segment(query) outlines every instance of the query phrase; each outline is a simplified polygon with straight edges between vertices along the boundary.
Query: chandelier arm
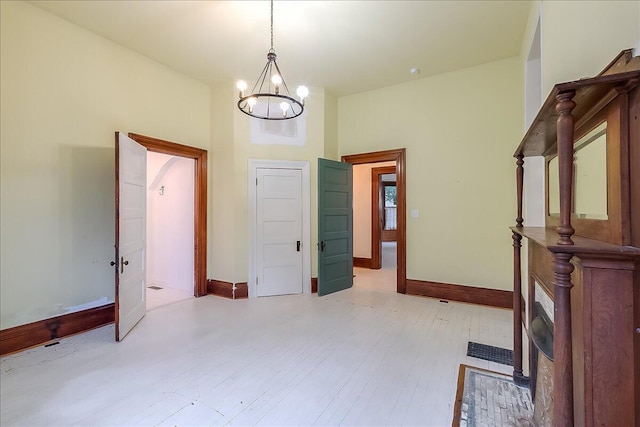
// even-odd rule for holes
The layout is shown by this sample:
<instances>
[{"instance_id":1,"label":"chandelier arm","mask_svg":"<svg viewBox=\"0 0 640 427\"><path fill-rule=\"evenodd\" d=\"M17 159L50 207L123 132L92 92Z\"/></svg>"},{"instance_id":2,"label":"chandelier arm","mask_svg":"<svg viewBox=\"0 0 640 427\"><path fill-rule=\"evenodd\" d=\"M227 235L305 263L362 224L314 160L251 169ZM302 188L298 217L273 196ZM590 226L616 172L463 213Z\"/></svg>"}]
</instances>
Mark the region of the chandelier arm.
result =
<instances>
[{"instance_id":1,"label":"chandelier arm","mask_svg":"<svg viewBox=\"0 0 640 427\"><path fill-rule=\"evenodd\" d=\"M269 60L263 69L255 83L251 93L252 94L256 93L258 88L258 84L260 84L260 87L259 92L262 92L262 88L264 81L266 77L267 69L269 66ZM261 80L262 77L262 82Z\"/></svg>"}]
</instances>

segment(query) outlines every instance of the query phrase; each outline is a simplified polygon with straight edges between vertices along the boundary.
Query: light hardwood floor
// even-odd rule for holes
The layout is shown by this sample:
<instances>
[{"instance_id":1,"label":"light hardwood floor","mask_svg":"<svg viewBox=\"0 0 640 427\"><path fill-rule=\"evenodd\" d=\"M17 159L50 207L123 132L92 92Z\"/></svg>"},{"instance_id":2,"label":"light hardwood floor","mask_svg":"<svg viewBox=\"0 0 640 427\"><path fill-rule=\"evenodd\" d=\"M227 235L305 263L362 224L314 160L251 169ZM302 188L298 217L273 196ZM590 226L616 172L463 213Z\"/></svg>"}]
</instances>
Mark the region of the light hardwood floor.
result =
<instances>
[{"instance_id":1,"label":"light hardwood floor","mask_svg":"<svg viewBox=\"0 0 640 427\"><path fill-rule=\"evenodd\" d=\"M162 289L152 289L147 286L146 295L146 311L148 312L164 306L188 299L194 298L193 294L169 287L152 284L148 286L158 286Z\"/></svg>"},{"instance_id":2,"label":"light hardwood floor","mask_svg":"<svg viewBox=\"0 0 640 427\"><path fill-rule=\"evenodd\" d=\"M351 289L320 298L316 294L264 298L234 301L211 296L183 301L151 311L121 343L114 343L112 325L62 340L59 345L33 349L0 359L0 424L35 426L151 425L156 426L259 425L388 425L451 426L458 368L460 362L509 374L511 367L466 357L468 340L511 348L511 311L395 294L395 270L356 270L355 286Z\"/></svg>"}]
</instances>

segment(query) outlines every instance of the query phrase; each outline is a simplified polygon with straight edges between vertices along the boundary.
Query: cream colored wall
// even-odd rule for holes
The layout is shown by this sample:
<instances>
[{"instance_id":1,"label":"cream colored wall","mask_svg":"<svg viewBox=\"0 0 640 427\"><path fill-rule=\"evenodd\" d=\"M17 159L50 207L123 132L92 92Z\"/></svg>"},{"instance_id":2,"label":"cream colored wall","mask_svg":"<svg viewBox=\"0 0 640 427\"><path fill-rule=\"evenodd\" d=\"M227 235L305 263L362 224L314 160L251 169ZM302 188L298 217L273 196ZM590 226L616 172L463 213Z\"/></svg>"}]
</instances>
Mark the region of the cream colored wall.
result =
<instances>
[{"instance_id":1,"label":"cream colored wall","mask_svg":"<svg viewBox=\"0 0 640 427\"><path fill-rule=\"evenodd\" d=\"M407 217L407 278L500 289L511 289L512 246L508 228L515 219L515 183L512 156L514 143L521 138L523 107L523 85L519 57L504 60L339 99L339 137L341 154L361 153L403 147L407 148L407 212L419 208L420 217Z\"/></svg>"},{"instance_id":2,"label":"cream colored wall","mask_svg":"<svg viewBox=\"0 0 640 427\"><path fill-rule=\"evenodd\" d=\"M541 10L542 82L544 98L548 95L554 84L586 77L593 77L599 72L622 50L634 47L640 38L640 2L636 1L545 1L540 4Z\"/></svg>"},{"instance_id":3,"label":"cream colored wall","mask_svg":"<svg viewBox=\"0 0 640 427\"><path fill-rule=\"evenodd\" d=\"M207 278L221 280L235 283L234 267L236 255L236 228L241 227L246 227L246 223L239 223L235 214L234 207L236 202L235 185L236 175L234 171L234 137L233 128L236 94L233 82L229 82L212 88L211 93L212 106L211 127L212 144L208 155L210 175L209 184L209 210L211 217L211 225L208 230L208 240L211 251L208 258ZM241 194L247 194L246 188Z\"/></svg>"},{"instance_id":4,"label":"cream colored wall","mask_svg":"<svg viewBox=\"0 0 640 427\"><path fill-rule=\"evenodd\" d=\"M379 163L365 164L353 166L353 256L363 258L371 258L371 223L372 219L371 215L372 193L371 185L372 181L371 177L373 168L388 166L395 166L395 162L381 162Z\"/></svg>"},{"instance_id":5,"label":"cream colored wall","mask_svg":"<svg viewBox=\"0 0 640 427\"><path fill-rule=\"evenodd\" d=\"M325 124L324 129L325 144L324 153L324 158L327 159L339 161L338 125L338 98L325 90L324 103L324 120Z\"/></svg>"},{"instance_id":6,"label":"cream colored wall","mask_svg":"<svg viewBox=\"0 0 640 427\"><path fill-rule=\"evenodd\" d=\"M1 328L3 329L114 300L113 268L108 265L114 256L114 131L135 132L204 148L210 145L210 94L207 86L51 15L27 3L2 1L0 5L1 80L0 103L1 202L0 211L1 252L0 279Z\"/></svg>"}]
</instances>

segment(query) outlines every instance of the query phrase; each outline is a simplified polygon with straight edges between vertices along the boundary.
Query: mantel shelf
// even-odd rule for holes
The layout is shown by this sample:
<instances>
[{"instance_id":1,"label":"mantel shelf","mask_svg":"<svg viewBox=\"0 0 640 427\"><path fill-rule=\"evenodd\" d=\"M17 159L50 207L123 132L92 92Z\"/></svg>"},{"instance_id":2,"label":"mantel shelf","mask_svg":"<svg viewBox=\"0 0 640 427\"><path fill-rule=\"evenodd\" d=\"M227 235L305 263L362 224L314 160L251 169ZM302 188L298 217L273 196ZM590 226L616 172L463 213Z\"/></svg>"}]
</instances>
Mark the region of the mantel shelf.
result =
<instances>
[{"instance_id":1,"label":"mantel shelf","mask_svg":"<svg viewBox=\"0 0 640 427\"><path fill-rule=\"evenodd\" d=\"M575 235L571 237L575 245L558 245L559 234L555 230L544 227L518 227L514 226L509 228L516 233L546 248L551 252L556 253L565 253L585 255L592 254L596 254L600 256L613 256L621 258L636 258L640 259L640 248L629 246L620 246Z\"/></svg>"},{"instance_id":2,"label":"mantel shelf","mask_svg":"<svg viewBox=\"0 0 640 427\"><path fill-rule=\"evenodd\" d=\"M575 95L572 100L577 104L572 113L578 126L582 119L587 118L592 106L598 104L600 100L615 96L617 87L631 89L639 83L640 77L640 71L631 71L618 74L606 75L569 82L556 84L546 100L514 154L514 158L522 154L524 157L550 155L555 154L555 150L557 134L556 122L558 117L555 107L557 102L556 98L557 94L574 91Z\"/></svg>"}]
</instances>

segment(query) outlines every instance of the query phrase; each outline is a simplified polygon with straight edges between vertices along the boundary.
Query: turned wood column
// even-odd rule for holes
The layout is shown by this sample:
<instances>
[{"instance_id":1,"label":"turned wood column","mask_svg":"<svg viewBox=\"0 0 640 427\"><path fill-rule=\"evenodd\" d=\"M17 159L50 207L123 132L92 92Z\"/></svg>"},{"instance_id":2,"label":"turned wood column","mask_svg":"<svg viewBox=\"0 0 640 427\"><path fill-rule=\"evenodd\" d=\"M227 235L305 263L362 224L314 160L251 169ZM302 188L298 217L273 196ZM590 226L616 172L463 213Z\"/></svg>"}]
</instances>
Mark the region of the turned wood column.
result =
<instances>
[{"instance_id":1,"label":"turned wood column","mask_svg":"<svg viewBox=\"0 0 640 427\"><path fill-rule=\"evenodd\" d=\"M528 378L524 376L522 366L522 324L521 283L521 244L522 236L514 231L512 234L514 253L514 281L513 304L513 327L514 339L513 362L513 380L518 385L524 385L528 384Z\"/></svg>"},{"instance_id":2,"label":"turned wood column","mask_svg":"<svg viewBox=\"0 0 640 427\"><path fill-rule=\"evenodd\" d=\"M560 224L556 230L560 236L558 243L560 245L574 245L571 236L575 233L571 224L573 184L574 142L574 119L571 113L576 104L572 99L576 92L571 91L569 92L561 93L556 96L557 103L556 110L559 114L557 121L557 142L559 173Z\"/></svg>"},{"instance_id":3,"label":"turned wood column","mask_svg":"<svg viewBox=\"0 0 640 427\"><path fill-rule=\"evenodd\" d=\"M516 384L520 385L524 385L528 384L528 378L524 376L522 366L522 307L521 303L522 299L521 276L521 246L522 236L514 231L512 234L514 253L514 260L513 269L514 273L513 312L514 343L513 358L513 379ZM516 180L517 184L517 210L516 227L521 228L523 224L522 210L523 182L523 163L524 165L523 155L519 154L517 158Z\"/></svg>"},{"instance_id":4,"label":"turned wood column","mask_svg":"<svg viewBox=\"0 0 640 427\"><path fill-rule=\"evenodd\" d=\"M523 206L523 193L524 157L521 153L517 157L516 166L517 164L516 173L517 195L517 210L516 227L523 227L523 218L522 214Z\"/></svg>"},{"instance_id":5,"label":"turned wood column","mask_svg":"<svg viewBox=\"0 0 640 427\"><path fill-rule=\"evenodd\" d=\"M553 372L553 395L554 403L553 414L554 426L561 427L572 427L574 423L573 376L572 341L570 288L572 288L571 277L574 267L571 261L572 255L564 253L555 253L553 266L554 274L554 334L553 349L554 353Z\"/></svg>"},{"instance_id":6,"label":"turned wood column","mask_svg":"<svg viewBox=\"0 0 640 427\"><path fill-rule=\"evenodd\" d=\"M553 414L554 426L572 427L574 423L572 337L570 292L572 287L571 276L574 268L571 262L572 255L568 253L554 253L553 269L554 273L554 370L553 374L554 386L554 403ZM571 224L573 184L574 142L574 120L572 112L576 105L572 99L576 93L571 91L556 95L557 104L555 109L559 114L557 121L557 138L559 173L560 219L560 225L556 228L559 235L558 245L574 245L571 236L575 233Z\"/></svg>"}]
</instances>

